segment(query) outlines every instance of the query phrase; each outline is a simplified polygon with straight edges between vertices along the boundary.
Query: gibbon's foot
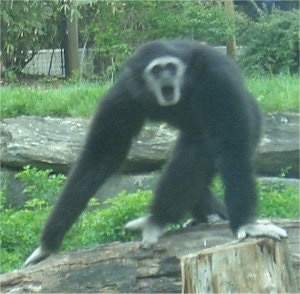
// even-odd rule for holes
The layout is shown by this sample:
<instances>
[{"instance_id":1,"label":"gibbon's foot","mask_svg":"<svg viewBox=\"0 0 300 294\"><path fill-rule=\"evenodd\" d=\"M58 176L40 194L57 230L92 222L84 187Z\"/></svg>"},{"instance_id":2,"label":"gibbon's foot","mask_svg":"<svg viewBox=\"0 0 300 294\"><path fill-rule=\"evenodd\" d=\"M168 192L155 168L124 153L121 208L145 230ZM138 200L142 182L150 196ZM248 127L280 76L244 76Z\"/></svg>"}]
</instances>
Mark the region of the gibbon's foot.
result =
<instances>
[{"instance_id":1,"label":"gibbon's foot","mask_svg":"<svg viewBox=\"0 0 300 294\"><path fill-rule=\"evenodd\" d=\"M133 230L141 230L143 238L141 242L141 247L145 249L148 249L158 242L159 237L163 235L165 231L164 227L153 223L150 218L150 216L146 216L148 217L141 217L128 222L125 226L126 229Z\"/></svg>"},{"instance_id":2,"label":"gibbon's foot","mask_svg":"<svg viewBox=\"0 0 300 294\"><path fill-rule=\"evenodd\" d=\"M254 223L250 224L252 223L241 226L238 230L237 233L238 240L240 241L244 240L247 236L254 237L268 237L279 240L282 238L286 238L287 236L287 232L283 229L275 225L270 223L268 224Z\"/></svg>"},{"instance_id":3,"label":"gibbon's foot","mask_svg":"<svg viewBox=\"0 0 300 294\"><path fill-rule=\"evenodd\" d=\"M211 214L207 216L207 222L204 223L213 224L222 220L224 219L219 215L217 214ZM199 224L199 223L203 223L202 221L198 221L197 219L192 218L183 223L182 227L184 228L193 227Z\"/></svg>"},{"instance_id":4,"label":"gibbon's foot","mask_svg":"<svg viewBox=\"0 0 300 294\"><path fill-rule=\"evenodd\" d=\"M207 216L207 223L209 224L213 224L223 220L224 218L223 219L220 215L216 214L211 214Z\"/></svg>"},{"instance_id":5,"label":"gibbon's foot","mask_svg":"<svg viewBox=\"0 0 300 294\"><path fill-rule=\"evenodd\" d=\"M191 218L189 219L183 223L182 227L185 228L190 228L195 226L200 223L199 222L199 221L193 218Z\"/></svg>"},{"instance_id":6,"label":"gibbon's foot","mask_svg":"<svg viewBox=\"0 0 300 294\"><path fill-rule=\"evenodd\" d=\"M24 264L24 268L25 267L37 264L38 263L45 259L51 255L51 252L43 250L41 247L38 247L27 259Z\"/></svg>"}]
</instances>

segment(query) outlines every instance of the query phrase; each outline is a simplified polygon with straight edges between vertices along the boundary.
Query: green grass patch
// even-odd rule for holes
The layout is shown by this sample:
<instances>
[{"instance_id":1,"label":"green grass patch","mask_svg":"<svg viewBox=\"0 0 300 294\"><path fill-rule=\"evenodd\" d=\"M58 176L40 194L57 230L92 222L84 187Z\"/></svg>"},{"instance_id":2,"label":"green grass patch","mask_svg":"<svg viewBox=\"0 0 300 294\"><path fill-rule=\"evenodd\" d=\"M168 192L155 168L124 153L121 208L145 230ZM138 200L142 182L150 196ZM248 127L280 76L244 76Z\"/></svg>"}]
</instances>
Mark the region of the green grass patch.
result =
<instances>
[{"instance_id":1,"label":"green grass patch","mask_svg":"<svg viewBox=\"0 0 300 294\"><path fill-rule=\"evenodd\" d=\"M1 106L0 110L1 118L10 117L14 117L22 115L65 117L89 117L94 111L99 98L105 94L109 86L108 84L102 85L102 86L94 83L88 84L78 84L74 85L70 84L66 85L60 85L55 88L47 87L9 86L1 88Z\"/></svg>"},{"instance_id":2,"label":"green grass patch","mask_svg":"<svg viewBox=\"0 0 300 294\"><path fill-rule=\"evenodd\" d=\"M65 177L61 175L54 175L48 170L42 171L35 168L27 167L17 175L24 185L24 191L29 197L22 210L12 207L7 203L5 182L1 184L0 195L0 215L1 219L0 236L0 247L1 265L0 272L6 272L21 267L26 258L37 246L41 229L50 211L54 198L64 183ZM101 206L96 198L91 200L87 209L81 214L79 219L67 234L63 243L62 249L66 250L91 246L107 242L132 240L134 233L124 229L124 225L127 221L146 214L152 195L151 191L139 191L131 194L121 193L115 198L106 200ZM259 204L258 217L299 218L299 190L295 187L289 187L282 184L273 184L263 185L258 181L259 191ZM223 189L220 180L215 180L213 188L218 197L223 197ZM171 228L180 227L176 225Z\"/></svg>"},{"instance_id":3,"label":"green grass patch","mask_svg":"<svg viewBox=\"0 0 300 294\"><path fill-rule=\"evenodd\" d=\"M264 111L271 112L299 112L299 100L300 94L299 79L299 75L276 75L272 76L255 77L246 79L246 83L250 90L256 97L260 105Z\"/></svg>"},{"instance_id":4,"label":"green grass patch","mask_svg":"<svg viewBox=\"0 0 300 294\"><path fill-rule=\"evenodd\" d=\"M5 86L1 88L1 103L0 112L1 118L12 117L23 115L43 116L66 117L90 117L93 113L100 97L104 96L110 85L109 83L102 85L94 83L79 83L77 84L63 84L55 87L45 86L44 87L39 84L35 87L29 86ZM298 112L299 108L299 75L292 76L288 75L279 75L275 76L265 76L245 79L250 90L257 98L264 111L269 112L285 111L294 112Z\"/></svg>"}]
</instances>

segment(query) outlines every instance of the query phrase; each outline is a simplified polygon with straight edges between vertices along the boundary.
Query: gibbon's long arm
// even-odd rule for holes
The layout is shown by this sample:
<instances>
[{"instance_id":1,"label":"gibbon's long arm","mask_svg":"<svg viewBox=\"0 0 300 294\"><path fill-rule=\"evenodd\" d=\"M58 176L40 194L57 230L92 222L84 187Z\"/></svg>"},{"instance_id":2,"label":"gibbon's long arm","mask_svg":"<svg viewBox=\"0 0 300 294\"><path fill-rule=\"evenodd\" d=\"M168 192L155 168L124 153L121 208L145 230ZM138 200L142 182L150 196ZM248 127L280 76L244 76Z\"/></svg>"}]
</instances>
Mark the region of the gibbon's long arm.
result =
<instances>
[{"instance_id":1,"label":"gibbon's long arm","mask_svg":"<svg viewBox=\"0 0 300 294\"><path fill-rule=\"evenodd\" d=\"M59 249L65 234L77 219L86 206L89 200L108 177L118 168L125 158L131 145L132 138L138 133L144 122L142 110L139 104L136 100L130 98L130 94L125 92L124 81L118 81L102 100L96 113L92 121L86 141L82 151L76 163L69 176L62 192L55 206L46 223L42 233L40 245L25 262L25 266L37 263Z\"/></svg>"}]
</instances>

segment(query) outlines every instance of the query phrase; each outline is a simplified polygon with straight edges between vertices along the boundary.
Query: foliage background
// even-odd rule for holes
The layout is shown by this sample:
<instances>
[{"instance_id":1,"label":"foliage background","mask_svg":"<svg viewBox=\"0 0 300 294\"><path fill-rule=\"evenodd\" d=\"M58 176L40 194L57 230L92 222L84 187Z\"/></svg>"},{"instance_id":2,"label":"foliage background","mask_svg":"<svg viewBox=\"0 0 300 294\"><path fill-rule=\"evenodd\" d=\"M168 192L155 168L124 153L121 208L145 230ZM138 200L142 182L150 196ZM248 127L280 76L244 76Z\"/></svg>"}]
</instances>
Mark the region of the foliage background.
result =
<instances>
[{"instance_id":1,"label":"foliage background","mask_svg":"<svg viewBox=\"0 0 300 294\"><path fill-rule=\"evenodd\" d=\"M1 40L2 66L7 75L19 74L27 63L31 60L36 52L41 49L65 48L66 19L70 12L79 19L79 47L92 48L95 55L94 60L95 74L101 74L108 79L113 79L123 60L127 58L135 48L146 41L164 38L180 38L200 40L213 45L224 45L227 40L233 38L237 39L237 44L245 47L244 56L240 58L242 66L250 72L261 73L298 72L299 66L299 10L293 9L288 11L256 6L254 1L243 1L245 5L237 5L235 15L227 13L221 1L198 1L194 0L170 1L101 1L95 2L77 1L86 4L75 7L71 5L72 1L62 1L56 0L50 1L30 0L18 1L9 0L0 2L1 16ZM255 17L244 13L246 5L251 6L256 12Z\"/></svg>"}]
</instances>

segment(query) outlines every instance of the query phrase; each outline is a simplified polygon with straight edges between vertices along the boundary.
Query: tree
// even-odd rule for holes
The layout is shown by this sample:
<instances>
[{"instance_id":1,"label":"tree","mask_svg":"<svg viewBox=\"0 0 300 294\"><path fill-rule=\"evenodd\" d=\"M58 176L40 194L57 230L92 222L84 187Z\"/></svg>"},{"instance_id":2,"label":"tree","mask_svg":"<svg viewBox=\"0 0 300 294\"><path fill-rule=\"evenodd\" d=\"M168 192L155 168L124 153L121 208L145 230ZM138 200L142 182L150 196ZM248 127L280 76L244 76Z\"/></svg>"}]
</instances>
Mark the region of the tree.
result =
<instances>
[{"instance_id":1,"label":"tree","mask_svg":"<svg viewBox=\"0 0 300 294\"><path fill-rule=\"evenodd\" d=\"M1 37L0 48L2 56L2 66L5 71L19 74L26 65L32 60L40 48L54 47L57 42L56 38L57 26L57 1L47 1L31 0L17 1L9 0L7 1L0 1L1 29Z\"/></svg>"},{"instance_id":2,"label":"tree","mask_svg":"<svg viewBox=\"0 0 300 294\"><path fill-rule=\"evenodd\" d=\"M227 55L234 58L236 55L236 42L235 37L230 37L226 42L226 49ZM225 9L228 14L228 17L233 16L234 16L235 11L234 8L234 4L233 0L226 0L228 1L224 1L224 5Z\"/></svg>"},{"instance_id":3,"label":"tree","mask_svg":"<svg viewBox=\"0 0 300 294\"><path fill-rule=\"evenodd\" d=\"M78 42L78 22L76 6L76 0L70 0L69 3L65 17L66 17L66 38L67 40L66 45L67 45L65 49L66 50L67 62L65 62L66 67L65 68L66 76L69 77L78 73L80 65L79 63Z\"/></svg>"}]
</instances>

